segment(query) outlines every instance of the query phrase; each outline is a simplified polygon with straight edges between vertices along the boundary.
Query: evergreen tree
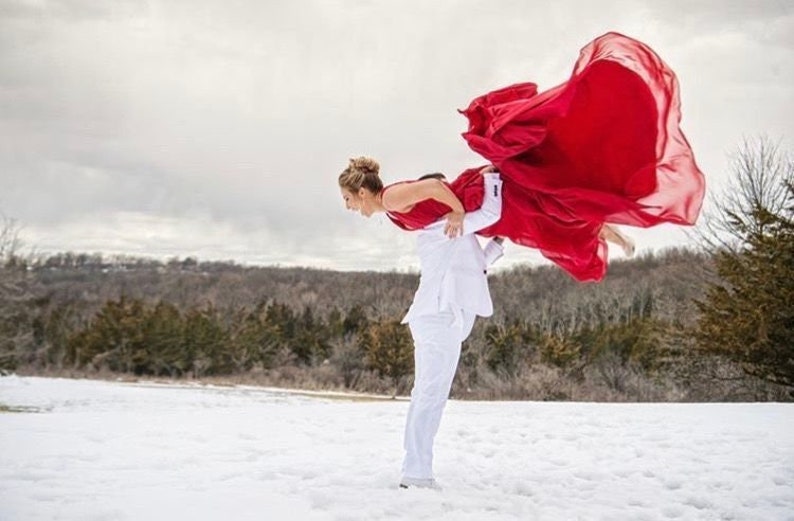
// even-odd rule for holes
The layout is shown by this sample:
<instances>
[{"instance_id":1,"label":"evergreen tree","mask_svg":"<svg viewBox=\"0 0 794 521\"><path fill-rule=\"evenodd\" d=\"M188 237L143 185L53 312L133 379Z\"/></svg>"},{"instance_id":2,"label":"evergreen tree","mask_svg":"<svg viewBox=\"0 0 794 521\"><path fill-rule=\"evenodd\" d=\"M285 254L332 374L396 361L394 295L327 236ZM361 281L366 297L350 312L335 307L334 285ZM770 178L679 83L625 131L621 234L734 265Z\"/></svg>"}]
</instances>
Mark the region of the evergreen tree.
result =
<instances>
[{"instance_id":1,"label":"evergreen tree","mask_svg":"<svg viewBox=\"0 0 794 521\"><path fill-rule=\"evenodd\" d=\"M486 346L485 361L488 367L495 373L512 378L519 373L523 362L527 359L529 350L528 346L530 334L524 330L519 322L514 321L510 324L505 326L497 325L488 325L485 331L485 340Z\"/></svg>"},{"instance_id":2,"label":"evergreen tree","mask_svg":"<svg viewBox=\"0 0 794 521\"><path fill-rule=\"evenodd\" d=\"M187 313L185 322L185 335L184 339L186 350L189 354L190 366L194 377L199 377L207 375L230 374L235 366L230 352L227 348L229 341L227 331L223 328L217 312L213 306L209 305L202 308L194 308Z\"/></svg>"},{"instance_id":3,"label":"evergreen tree","mask_svg":"<svg viewBox=\"0 0 794 521\"><path fill-rule=\"evenodd\" d=\"M317 319L311 307L307 305L301 314L297 319L297 328L296 333L291 343L291 350L299 362L310 365L326 360L330 354L330 347L326 339L325 326L322 321Z\"/></svg>"},{"instance_id":4,"label":"evergreen tree","mask_svg":"<svg viewBox=\"0 0 794 521\"><path fill-rule=\"evenodd\" d=\"M344 336L344 320L341 311L335 306L333 306L327 315L326 322L326 334L328 338L338 338Z\"/></svg>"},{"instance_id":5,"label":"evergreen tree","mask_svg":"<svg viewBox=\"0 0 794 521\"><path fill-rule=\"evenodd\" d=\"M147 355L145 342L143 337L144 307L140 300L123 296L116 300L107 301L87 326L70 337L68 350L69 356L76 367L92 366L96 368L105 367L113 371L143 373L147 372Z\"/></svg>"},{"instance_id":6,"label":"evergreen tree","mask_svg":"<svg viewBox=\"0 0 794 521\"><path fill-rule=\"evenodd\" d=\"M278 328L267 320L267 305L262 302L253 311L245 311L243 316L234 321L230 349L235 366L238 371L248 371L256 364L264 368L271 368L275 354L278 348L279 340Z\"/></svg>"},{"instance_id":7,"label":"evergreen tree","mask_svg":"<svg viewBox=\"0 0 794 521\"><path fill-rule=\"evenodd\" d=\"M347 313L342 323L342 331L344 335L360 333L364 332L367 328L369 324L369 320L365 312L361 306L357 304L354 304Z\"/></svg>"},{"instance_id":8,"label":"evergreen tree","mask_svg":"<svg viewBox=\"0 0 794 521\"><path fill-rule=\"evenodd\" d=\"M719 280L709 284L705 298L697 302L701 315L697 324L696 337L700 348L709 353L720 355L739 363L747 374L790 387L794 391L794 263L794 168L790 156L782 154L764 139L753 145L746 144L738 157L730 194L718 208L710 229L724 232L721 236L706 237L714 248L714 261Z\"/></svg>"},{"instance_id":9,"label":"evergreen tree","mask_svg":"<svg viewBox=\"0 0 794 521\"><path fill-rule=\"evenodd\" d=\"M407 327L396 320L391 320L378 323L372 323L361 337L361 346L366 355L367 364L379 374L392 379L396 394L401 379L413 371L413 342Z\"/></svg>"},{"instance_id":10,"label":"evergreen tree","mask_svg":"<svg viewBox=\"0 0 794 521\"><path fill-rule=\"evenodd\" d=\"M143 336L148 358L148 364L149 372L156 375L171 376L180 376L191 370L187 358L184 342L185 326L184 321L178 309L172 304L160 301L153 309L147 311L143 326Z\"/></svg>"}]
</instances>

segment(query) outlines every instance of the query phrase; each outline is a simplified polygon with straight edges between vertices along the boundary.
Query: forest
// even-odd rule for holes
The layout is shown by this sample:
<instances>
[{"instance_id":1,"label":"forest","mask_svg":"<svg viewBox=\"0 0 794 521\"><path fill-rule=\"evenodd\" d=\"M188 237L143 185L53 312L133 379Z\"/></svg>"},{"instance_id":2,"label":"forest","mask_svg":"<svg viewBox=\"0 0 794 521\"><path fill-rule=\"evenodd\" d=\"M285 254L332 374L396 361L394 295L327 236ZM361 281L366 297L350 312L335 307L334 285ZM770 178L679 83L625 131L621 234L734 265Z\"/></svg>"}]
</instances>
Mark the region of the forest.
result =
<instances>
[{"instance_id":1,"label":"forest","mask_svg":"<svg viewBox=\"0 0 794 521\"><path fill-rule=\"evenodd\" d=\"M746 145L736 157L734 184L716 203L700 231L702 247L670 249L611 264L605 282L581 285L555 266L520 266L489 275L495 315L478 321L464 347L452 392L454 398L495 400L684 401L791 400L794 396L794 189L791 160L765 141ZM0 227L0 368L3 372L101 378L161 378L406 395L411 390L414 352L407 327L399 323L418 284L418 273L341 272L303 268L241 266L233 262L204 262L194 258L162 260L96 254L66 253L35 257L18 255L18 227L7 217Z\"/></svg>"}]
</instances>

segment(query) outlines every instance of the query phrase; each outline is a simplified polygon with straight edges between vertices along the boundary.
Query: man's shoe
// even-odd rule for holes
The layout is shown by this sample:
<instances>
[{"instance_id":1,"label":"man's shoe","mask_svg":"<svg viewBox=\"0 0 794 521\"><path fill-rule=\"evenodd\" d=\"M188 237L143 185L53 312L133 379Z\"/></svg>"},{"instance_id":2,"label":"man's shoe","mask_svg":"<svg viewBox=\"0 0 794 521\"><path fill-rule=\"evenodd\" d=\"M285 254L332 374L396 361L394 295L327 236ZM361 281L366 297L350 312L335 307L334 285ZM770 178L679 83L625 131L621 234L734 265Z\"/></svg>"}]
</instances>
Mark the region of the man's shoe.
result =
<instances>
[{"instance_id":1,"label":"man's shoe","mask_svg":"<svg viewBox=\"0 0 794 521\"><path fill-rule=\"evenodd\" d=\"M403 477L400 482L399 487L404 489L411 488L417 488L437 490L441 490L441 486L432 478L428 478L424 479L420 478L415 478Z\"/></svg>"}]
</instances>

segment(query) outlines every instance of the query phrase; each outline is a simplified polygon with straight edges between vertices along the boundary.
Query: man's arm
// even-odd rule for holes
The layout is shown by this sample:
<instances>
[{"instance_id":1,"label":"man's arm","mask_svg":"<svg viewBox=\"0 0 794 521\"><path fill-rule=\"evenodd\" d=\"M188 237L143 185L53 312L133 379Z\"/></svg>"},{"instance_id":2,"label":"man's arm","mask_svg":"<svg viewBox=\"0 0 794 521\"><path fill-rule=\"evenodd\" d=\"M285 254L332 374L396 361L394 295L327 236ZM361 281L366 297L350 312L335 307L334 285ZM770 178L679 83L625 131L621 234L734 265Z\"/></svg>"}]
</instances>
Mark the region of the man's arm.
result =
<instances>
[{"instance_id":1,"label":"man's arm","mask_svg":"<svg viewBox=\"0 0 794 521\"><path fill-rule=\"evenodd\" d=\"M485 245L483 252L487 266L491 265L504 255L503 242L503 237L494 237Z\"/></svg>"},{"instance_id":2,"label":"man's arm","mask_svg":"<svg viewBox=\"0 0 794 521\"><path fill-rule=\"evenodd\" d=\"M484 187L485 191L482 205L477 211L469 212L464 215L463 230L463 235L474 233L483 229L495 223L500 219L502 210L502 182L498 173L489 173L483 174ZM442 220L431 224L422 229L422 233L429 233L443 235L445 222Z\"/></svg>"}]
</instances>

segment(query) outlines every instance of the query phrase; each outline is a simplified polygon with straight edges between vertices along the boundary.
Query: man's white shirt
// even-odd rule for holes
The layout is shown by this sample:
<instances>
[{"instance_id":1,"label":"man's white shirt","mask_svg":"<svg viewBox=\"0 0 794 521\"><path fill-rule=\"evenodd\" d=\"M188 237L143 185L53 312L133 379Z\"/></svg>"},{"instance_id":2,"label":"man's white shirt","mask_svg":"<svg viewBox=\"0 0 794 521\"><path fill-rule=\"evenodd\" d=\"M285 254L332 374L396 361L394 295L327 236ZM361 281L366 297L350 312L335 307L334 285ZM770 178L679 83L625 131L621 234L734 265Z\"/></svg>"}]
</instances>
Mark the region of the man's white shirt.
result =
<instances>
[{"instance_id":1,"label":"man's white shirt","mask_svg":"<svg viewBox=\"0 0 794 521\"><path fill-rule=\"evenodd\" d=\"M480 316L490 316L494 312L487 281L487 267L504 254L502 246L492 239L483 250L474 233L500 220L502 208L502 181L497 173L483 174L485 189L483 203L480 209L464 214L463 235L452 239L444 234L445 221L441 220L429 225L418 232L417 249L420 261L420 282L411 307L401 322L406 323L419 316L450 311L458 318L462 309Z\"/></svg>"}]
</instances>

